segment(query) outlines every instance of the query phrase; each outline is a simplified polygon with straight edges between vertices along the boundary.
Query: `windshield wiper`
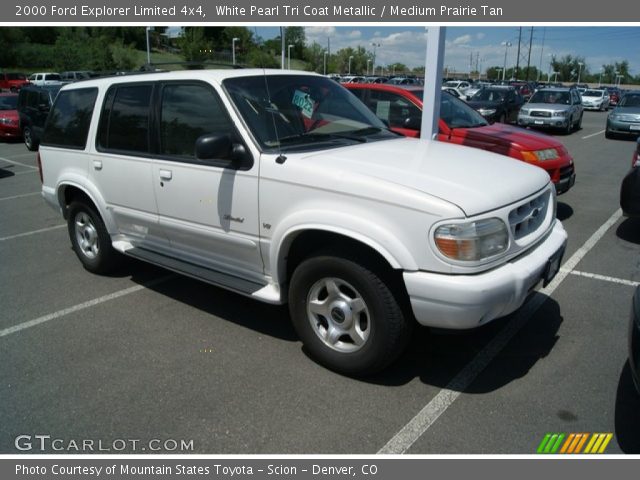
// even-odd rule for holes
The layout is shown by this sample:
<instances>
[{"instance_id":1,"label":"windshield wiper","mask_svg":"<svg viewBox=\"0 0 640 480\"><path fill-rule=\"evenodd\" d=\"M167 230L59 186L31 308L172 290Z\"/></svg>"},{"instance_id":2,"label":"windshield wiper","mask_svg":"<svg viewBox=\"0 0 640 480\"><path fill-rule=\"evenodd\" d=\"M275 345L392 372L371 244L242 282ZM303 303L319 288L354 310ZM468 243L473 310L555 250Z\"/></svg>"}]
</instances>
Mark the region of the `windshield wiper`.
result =
<instances>
[{"instance_id":1,"label":"windshield wiper","mask_svg":"<svg viewBox=\"0 0 640 480\"><path fill-rule=\"evenodd\" d=\"M362 143L366 142L367 140L361 136L357 136L344 133L321 133L308 132L286 136L279 139L280 144L289 143L304 142L305 140L318 141L330 141L347 139Z\"/></svg>"}]
</instances>

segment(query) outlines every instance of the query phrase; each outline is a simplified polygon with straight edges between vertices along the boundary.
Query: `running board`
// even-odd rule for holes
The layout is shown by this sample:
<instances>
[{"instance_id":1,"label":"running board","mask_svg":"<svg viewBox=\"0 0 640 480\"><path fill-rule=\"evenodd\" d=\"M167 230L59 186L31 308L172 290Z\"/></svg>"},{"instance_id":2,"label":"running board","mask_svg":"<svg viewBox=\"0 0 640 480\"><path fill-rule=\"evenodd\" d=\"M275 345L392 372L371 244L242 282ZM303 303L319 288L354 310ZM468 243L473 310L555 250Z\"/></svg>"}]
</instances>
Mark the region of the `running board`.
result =
<instances>
[{"instance_id":1,"label":"running board","mask_svg":"<svg viewBox=\"0 0 640 480\"><path fill-rule=\"evenodd\" d=\"M261 283L248 280L183 261L144 249L136 247L125 250L125 254L143 261L151 263L173 271L223 288L229 289L245 295L251 295L267 286L267 282Z\"/></svg>"}]
</instances>

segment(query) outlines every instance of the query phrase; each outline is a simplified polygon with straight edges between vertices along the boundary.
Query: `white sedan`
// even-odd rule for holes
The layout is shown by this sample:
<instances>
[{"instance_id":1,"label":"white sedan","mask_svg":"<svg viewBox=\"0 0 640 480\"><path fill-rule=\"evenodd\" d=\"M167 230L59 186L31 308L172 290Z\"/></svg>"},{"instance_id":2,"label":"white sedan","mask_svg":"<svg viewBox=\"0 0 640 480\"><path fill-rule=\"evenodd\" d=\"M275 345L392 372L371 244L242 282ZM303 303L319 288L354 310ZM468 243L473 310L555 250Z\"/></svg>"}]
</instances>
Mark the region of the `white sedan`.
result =
<instances>
[{"instance_id":1,"label":"white sedan","mask_svg":"<svg viewBox=\"0 0 640 480\"><path fill-rule=\"evenodd\" d=\"M610 102L610 98L606 90L596 89L587 89L582 95L582 103L585 109L605 111L609 109Z\"/></svg>"}]
</instances>

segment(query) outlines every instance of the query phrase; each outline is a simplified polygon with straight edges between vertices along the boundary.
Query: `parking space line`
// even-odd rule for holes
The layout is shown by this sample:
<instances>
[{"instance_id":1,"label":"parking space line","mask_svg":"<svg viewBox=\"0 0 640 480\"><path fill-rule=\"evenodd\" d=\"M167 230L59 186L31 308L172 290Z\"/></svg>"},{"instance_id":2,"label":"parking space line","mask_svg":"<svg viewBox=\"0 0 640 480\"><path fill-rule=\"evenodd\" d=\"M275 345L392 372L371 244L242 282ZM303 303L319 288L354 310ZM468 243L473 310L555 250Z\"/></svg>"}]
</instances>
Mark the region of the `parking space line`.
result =
<instances>
[{"instance_id":1,"label":"parking space line","mask_svg":"<svg viewBox=\"0 0 640 480\"><path fill-rule=\"evenodd\" d=\"M29 153L15 154L11 154L12 157L26 157L28 156L32 158L35 158L36 153L34 152L27 152Z\"/></svg>"},{"instance_id":2,"label":"parking space line","mask_svg":"<svg viewBox=\"0 0 640 480\"><path fill-rule=\"evenodd\" d=\"M606 233L622 216L622 211L618 209L565 263L552 282L536 294L519 310L511 321L449 382L445 388L441 389L435 397L379 450L377 454L403 454L418 440L457 399L521 329L546 301L575 267Z\"/></svg>"},{"instance_id":3,"label":"parking space line","mask_svg":"<svg viewBox=\"0 0 640 480\"><path fill-rule=\"evenodd\" d=\"M31 165L26 164L7 159L3 157L0 157L0 160L5 161L11 164L29 168L34 170L38 170L38 168Z\"/></svg>"},{"instance_id":4,"label":"parking space line","mask_svg":"<svg viewBox=\"0 0 640 480\"><path fill-rule=\"evenodd\" d=\"M68 224L63 224L50 227L22 233L4 237L0 237L0 241L5 241L36 234L54 230L66 227Z\"/></svg>"},{"instance_id":5,"label":"parking space line","mask_svg":"<svg viewBox=\"0 0 640 480\"><path fill-rule=\"evenodd\" d=\"M640 286L640 282L632 281L624 279L585 272L573 270L573 271L568 272L572 275L574 275L607 282L619 284L634 287Z\"/></svg>"},{"instance_id":6,"label":"parking space line","mask_svg":"<svg viewBox=\"0 0 640 480\"><path fill-rule=\"evenodd\" d=\"M601 131L582 137L582 139L587 139L601 134L605 132L605 130L601 130Z\"/></svg>"},{"instance_id":7,"label":"parking space line","mask_svg":"<svg viewBox=\"0 0 640 480\"><path fill-rule=\"evenodd\" d=\"M1 196L0 201L16 199L33 196L42 194L40 193L42 192L33 192L31 193L23 194L6 197L2 197Z\"/></svg>"},{"instance_id":8,"label":"parking space line","mask_svg":"<svg viewBox=\"0 0 640 480\"><path fill-rule=\"evenodd\" d=\"M37 318L2 330L0 330L0 337L4 337L18 332L44 323L91 307L111 300L116 299L159 284L175 277L175 274L170 274L154 280L142 285L138 285L96 298L80 304L46 315Z\"/></svg>"}]
</instances>

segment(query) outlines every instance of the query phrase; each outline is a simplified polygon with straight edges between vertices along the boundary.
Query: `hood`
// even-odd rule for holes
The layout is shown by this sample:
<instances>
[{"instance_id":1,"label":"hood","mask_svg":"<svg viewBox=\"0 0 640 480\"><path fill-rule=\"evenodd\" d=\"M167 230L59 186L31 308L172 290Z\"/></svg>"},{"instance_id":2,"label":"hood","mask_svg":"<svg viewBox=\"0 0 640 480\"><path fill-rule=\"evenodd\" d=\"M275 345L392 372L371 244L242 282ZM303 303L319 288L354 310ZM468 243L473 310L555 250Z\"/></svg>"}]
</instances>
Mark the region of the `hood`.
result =
<instances>
[{"instance_id":1,"label":"hood","mask_svg":"<svg viewBox=\"0 0 640 480\"><path fill-rule=\"evenodd\" d=\"M510 151L510 149L531 151L552 148L563 148L562 144L554 138L543 133L532 130L528 130L500 123L495 123L487 126L474 128L464 129L464 137L486 143L490 142L496 145L501 145ZM453 129L454 135L462 129Z\"/></svg>"},{"instance_id":2,"label":"hood","mask_svg":"<svg viewBox=\"0 0 640 480\"><path fill-rule=\"evenodd\" d=\"M458 206L469 217L510 204L544 188L549 182L549 176L544 170L510 158L478 149L449 144L441 141L403 139L375 142L320 152L303 156L302 161L311 160L346 182L353 178L354 185L361 184L362 177L428 194ZM350 187L346 183L343 188Z\"/></svg>"},{"instance_id":3,"label":"hood","mask_svg":"<svg viewBox=\"0 0 640 480\"><path fill-rule=\"evenodd\" d=\"M8 118L14 120L17 124L18 118L19 120L19 115L17 110L0 110L0 118Z\"/></svg>"},{"instance_id":4,"label":"hood","mask_svg":"<svg viewBox=\"0 0 640 480\"><path fill-rule=\"evenodd\" d=\"M582 95L582 99L584 100L593 101L605 100L603 96L588 96Z\"/></svg>"},{"instance_id":5,"label":"hood","mask_svg":"<svg viewBox=\"0 0 640 480\"><path fill-rule=\"evenodd\" d=\"M570 105L559 104L543 103L528 103L522 106L523 109L532 110L557 111L565 111L569 109Z\"/></svg>"}]
</instances>

